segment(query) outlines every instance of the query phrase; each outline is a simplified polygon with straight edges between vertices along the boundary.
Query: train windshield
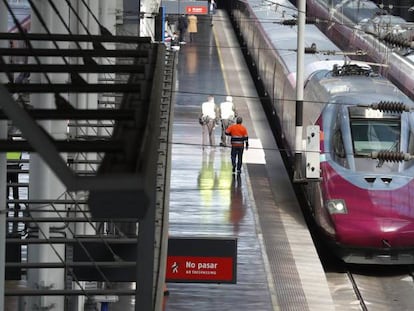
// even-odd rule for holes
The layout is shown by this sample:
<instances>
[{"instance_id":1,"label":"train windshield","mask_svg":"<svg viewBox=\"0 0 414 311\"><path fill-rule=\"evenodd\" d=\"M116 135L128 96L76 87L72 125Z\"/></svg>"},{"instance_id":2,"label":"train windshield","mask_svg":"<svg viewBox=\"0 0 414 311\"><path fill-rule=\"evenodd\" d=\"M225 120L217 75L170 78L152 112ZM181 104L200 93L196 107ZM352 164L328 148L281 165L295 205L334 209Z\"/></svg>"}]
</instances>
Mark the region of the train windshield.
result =
<instances>
[{"instance_id":1,"label":"train windshield","mask_svg":"<svg viewBox=\"0 0 414 311\"><path fill-rule=\"evenodd\" d=\"M351 120L351 128L354 151L354 154L362 156L367 155L374 151L379 151L383 150L392 151L399 151L400 131L400 124L399 120L362 119Z\"/></svg>"}]
</instances>

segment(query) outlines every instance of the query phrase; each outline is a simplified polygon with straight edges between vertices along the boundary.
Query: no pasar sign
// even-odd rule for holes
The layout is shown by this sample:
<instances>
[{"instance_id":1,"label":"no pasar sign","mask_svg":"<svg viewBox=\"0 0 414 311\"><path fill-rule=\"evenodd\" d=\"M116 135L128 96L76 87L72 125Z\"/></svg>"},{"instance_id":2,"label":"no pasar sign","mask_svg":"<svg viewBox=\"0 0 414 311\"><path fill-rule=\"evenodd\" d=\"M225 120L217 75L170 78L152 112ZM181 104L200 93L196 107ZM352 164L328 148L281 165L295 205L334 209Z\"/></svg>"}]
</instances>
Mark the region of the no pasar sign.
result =
<instances>
[{"instance_id":1,"label":"no pasar sign","mask_svg":"<svg viewBox=\"0 0 414 311\"><path fill-rule=\"evenodd\" d=\"M236 283L237 244L237 239L217 238L201 238L169 238L168 247L168 253L166 271L166 282L192 282L197 283L201 282L218 283Z\"/></svg>"}]
</instances>

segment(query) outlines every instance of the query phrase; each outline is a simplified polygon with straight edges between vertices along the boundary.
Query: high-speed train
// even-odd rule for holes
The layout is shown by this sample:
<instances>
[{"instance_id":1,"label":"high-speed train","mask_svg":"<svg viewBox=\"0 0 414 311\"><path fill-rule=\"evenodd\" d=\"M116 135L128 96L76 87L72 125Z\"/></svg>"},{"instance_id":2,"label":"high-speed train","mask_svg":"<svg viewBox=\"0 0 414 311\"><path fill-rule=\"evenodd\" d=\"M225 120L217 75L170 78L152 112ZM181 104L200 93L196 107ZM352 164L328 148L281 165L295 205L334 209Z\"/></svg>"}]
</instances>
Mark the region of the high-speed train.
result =
<instances>
[{"instance_id":1,"label":"high-speed train","mask_svg":"<svg viewBox=\"0 0 414 311\"><path fill-rule=\"evenodd\" d=\"M305 48L312 53L305 54L303 117L302 141L306 141L309 137L306 130L307 126L319 127L320 134L317 143L320 150L318 177L308 181L303 187L313 217L325 240L330 244L336 255L346 262L364 264L414 264L414 161L410 156L414 151L414 102L388 80L378 74L366 63L349 61L329 39L314 25L305 25ZM242 0L232 4L231 15L266 91L271 100L270 109L279 125L284 147L289 151L290 163L294 163L295 143L295 122L297 27L288 21L297 17L297 10L286 0ZM307 158L300 169L306 172Z\"/></svg>"},{"instance_id":2,"label":"high-speed train","mask_svg":"<svg viewBox=\"0 0 414 311\"><path fill-rule=\"evenodd\" d=\"M394 16L387 12L386 8L378 6L374 1L360 0L343 1L339 0L307 0L307 13L310 18L316 18L320 20L319 26L340 48L352 51L360 50L366 53L366 59L379 64L379 72L391 80L412 99L414 99L414 75L412 74L414 70L414 23L408 23L402 17Z\"/></svg>"}]
</instances>

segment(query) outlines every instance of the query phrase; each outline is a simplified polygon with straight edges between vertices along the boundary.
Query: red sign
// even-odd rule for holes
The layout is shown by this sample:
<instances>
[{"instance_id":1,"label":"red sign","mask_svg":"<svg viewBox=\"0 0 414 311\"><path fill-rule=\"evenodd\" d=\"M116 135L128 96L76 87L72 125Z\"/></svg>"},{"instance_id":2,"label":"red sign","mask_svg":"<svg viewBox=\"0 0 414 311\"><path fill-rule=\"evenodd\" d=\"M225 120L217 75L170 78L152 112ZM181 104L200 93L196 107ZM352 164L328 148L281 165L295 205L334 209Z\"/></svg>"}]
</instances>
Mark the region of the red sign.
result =
<instances>
[{"instance_id":1,"label":"red sign","mask_svg":"<svg viewBox=\"0 0 414 311\"><path fill-rule=\"evenodd\" d=\"M189 14L207 14L207 6L187 6L186 9L186 13Z\"/></svg>"},{"instance_id":2,"label":"red sign","mask_svg":"<svg viewBox=\"0 0 414 311\"><path fill-rule=\"evenodd\" d=\"M234 273L235 272L233 258L231 257L203 257L181 256L168 256L167 260L166 277L166 282L183 281L181 282L192 281L204 281L209 282L213 281L218 282L233 282L235 278Z\"/></svg>"}]
</instances>

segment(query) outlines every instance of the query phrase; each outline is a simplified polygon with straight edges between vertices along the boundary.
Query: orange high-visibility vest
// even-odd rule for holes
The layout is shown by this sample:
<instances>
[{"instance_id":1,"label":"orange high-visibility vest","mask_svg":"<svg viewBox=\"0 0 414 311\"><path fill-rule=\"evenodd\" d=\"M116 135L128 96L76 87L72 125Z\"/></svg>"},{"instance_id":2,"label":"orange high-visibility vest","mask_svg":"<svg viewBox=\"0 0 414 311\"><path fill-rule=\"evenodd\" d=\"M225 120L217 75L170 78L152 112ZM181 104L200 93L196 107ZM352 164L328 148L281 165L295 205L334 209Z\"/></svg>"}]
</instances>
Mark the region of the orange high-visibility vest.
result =
<instances>
[{"instance_id":1,"label":"orange high-visibility vest","mask_svg":"<svg viewBox=\"0 0 414 311\"><path fill-rule=\"evenodd\" d=\"M246 128L241 124L233 124L226 129L226 135L230 135L231 137L231 145L234 147L243 147L245 142L248 143L248 133Z\"/></svg>"}]
</instances>

